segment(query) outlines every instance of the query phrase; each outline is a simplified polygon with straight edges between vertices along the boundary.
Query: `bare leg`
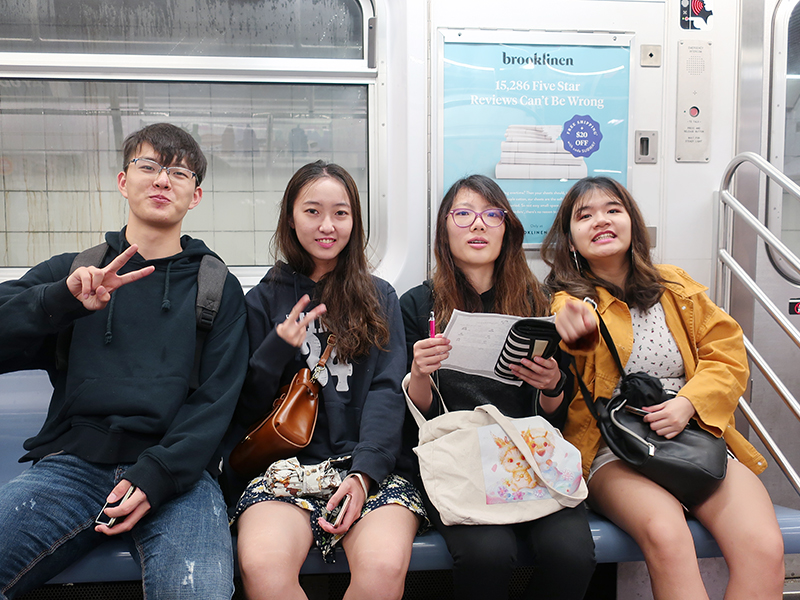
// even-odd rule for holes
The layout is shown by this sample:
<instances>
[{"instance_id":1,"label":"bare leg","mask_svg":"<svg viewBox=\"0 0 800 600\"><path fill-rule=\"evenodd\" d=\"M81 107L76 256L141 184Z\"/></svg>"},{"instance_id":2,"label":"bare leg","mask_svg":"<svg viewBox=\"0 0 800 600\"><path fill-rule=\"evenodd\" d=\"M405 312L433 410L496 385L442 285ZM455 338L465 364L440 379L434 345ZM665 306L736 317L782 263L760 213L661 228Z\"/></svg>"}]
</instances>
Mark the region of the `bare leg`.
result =
<instances>
[{"instance_id":1,"label":"bare leg","mask_svg":"<svg viewBox=\"0 0 800 600\"><path fill-rule=\"evenodd\" d=\"M299 572L313 542L309 513L294 505L278 501L265 501L248 507L238 519L238 556L245 595L248 600L278 599L283 600L304 600L306 596L299 584Z\"/></svg>"},{"instance_id":2,"label":"bare leg","mask_svg":"<svg viewBox=\"0 0 800 600\"><path fill-rule=\"evenodd\" d=\"M419 517L403 506L390 504L372 511L352 526L342 541L351 571L351 581L344 600L400 600L403 596L406 574L410 559L413 541L419 524Z\"/></svg>"},{"instance_id":3,"label":"bare leg","mask_svg":"<svg viewBox=\"0 0 800 600\"><path fill-rule=\"evenodd\" d=\"M686 521L682 505L667 491L619 461L608 463L596 472L589 484L589 498L591 506L603 514L633 537L643 552L650 576L653 595L656 600L709 600L699 570L692 537Z\"/></svg>"},{"instance_id":4,"label":"bare leg","mask_svg":"<svg viewBox=\"0 0 800 600\"><path fill-rule=\"evenodd\" d=\"M737 461L729 460L727 475L720 487L709 499L691 511L712 534L722 550L730 571L730 577L725 596L726 600L750 600L769 599L774 600L782 598L784 576L783 540L769 495L757 476L745 466Z\"/></svg>"}]
</instances>

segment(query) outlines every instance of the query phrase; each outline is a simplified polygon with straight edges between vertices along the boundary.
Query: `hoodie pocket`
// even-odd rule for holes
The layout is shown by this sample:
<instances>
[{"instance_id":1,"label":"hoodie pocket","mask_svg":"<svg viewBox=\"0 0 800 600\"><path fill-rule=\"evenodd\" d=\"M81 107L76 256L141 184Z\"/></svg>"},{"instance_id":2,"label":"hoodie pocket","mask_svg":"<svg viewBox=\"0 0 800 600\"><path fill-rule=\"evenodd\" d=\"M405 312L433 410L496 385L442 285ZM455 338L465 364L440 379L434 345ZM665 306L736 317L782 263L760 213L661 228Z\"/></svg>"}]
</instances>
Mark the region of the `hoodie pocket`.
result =
<instances>
[{"instance_id":1,"label":"hoodie pocket","mask_svg":"<svg viewBox=\"0 0 800 600\"><path fill-rule=\"evenodd\" d=\"M110 429L123 429L134 432L147 433L166 430L185 401L188 394L188 386L185 379L178 377L158 377L154 378L132 377L108 379L101 378L84 380L68 398L67 402L61 413L62 418L71 420L75 423L85 422L104 425Z\"/></svg>"}]
</instances>

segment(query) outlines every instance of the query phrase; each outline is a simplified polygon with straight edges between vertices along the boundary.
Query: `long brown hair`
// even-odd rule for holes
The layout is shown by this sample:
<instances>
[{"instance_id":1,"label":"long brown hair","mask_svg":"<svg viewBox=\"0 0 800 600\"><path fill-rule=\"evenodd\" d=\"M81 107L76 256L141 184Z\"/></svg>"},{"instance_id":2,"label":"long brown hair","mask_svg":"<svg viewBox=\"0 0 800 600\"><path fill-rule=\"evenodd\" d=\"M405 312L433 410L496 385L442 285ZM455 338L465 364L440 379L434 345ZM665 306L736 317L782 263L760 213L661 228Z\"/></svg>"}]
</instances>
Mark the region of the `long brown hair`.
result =
<instances>
[{"instance_id":1,"label":"long brown hair","mask_svg":"<svg viewBox=\"0 0 800 600\"><path fill-rule=\"evenodd\" d=\"M659 300L663 291L663 280L650 258L650 240L642 214L629 191L617 181L607 177L587 177L574 184L564 197L554 222L542 245L541 254L544 261L551 269L544 282L552 292L564 291L580 299L587 297L597 300L596 286L601 286L630 306L643 310L650 308ZM571 222L576 210L581 208L588 197L595 191L620 201L631 220L631 243L628 252L630 268L623 288L595 276L585 258L576 251L572 252Z\"/></svg>"},{"instance_id":2,"label":"long brown hair","mask_svg":"<svg viewBox=\"0 0 800 600\"><path fill-rule=\"evenodd\" d=\"M321 319L329 331L336 335L336 353L341 360L348 360L368 354L373 345L381 349L389 342L389 331L387 318L381 306L376 288L371 276L365 252L366 246L360 201L356 184L348 172L340 166L320 160L301 167L290 179L281 202L280 215L273 242L273 250L276 260L282 256L290 267L303 275L310 276L314 270L314 260L300 244L293 226L293 210L295 201L305 187L325 177L332 178L343 185L349 200L353 223L349 241L339 254L334 269L322 277L317 284L314 301L326 304L327 312Z\"/></svg>"},{"instance_id":3,"label":"long brown hair","mask_svg":"<svg viewBox=\"0 0 800 600\"><path fill-rule=\"evenodd\" d=\"M495 295L494 311L498 313L521 316L543 316L549 313L549 303L527 263L522 245L525 232L522 224L514 213L502 189L491 179L482 175L471 175L454 183L445 195L439 208L436 227L435 244L436 267L433 274L434 296L434 308L437 320L437 328L443 329L455 308L470 312L483 312L483 307L479 293L471 284L462 270L456 266L452 255L447 227L447 218L458 193L463 189L470 190L480 195L493 207L503 208L506 212L505 230L499 255L494 264L493 276Z\"/></svg>"}]
</instances>

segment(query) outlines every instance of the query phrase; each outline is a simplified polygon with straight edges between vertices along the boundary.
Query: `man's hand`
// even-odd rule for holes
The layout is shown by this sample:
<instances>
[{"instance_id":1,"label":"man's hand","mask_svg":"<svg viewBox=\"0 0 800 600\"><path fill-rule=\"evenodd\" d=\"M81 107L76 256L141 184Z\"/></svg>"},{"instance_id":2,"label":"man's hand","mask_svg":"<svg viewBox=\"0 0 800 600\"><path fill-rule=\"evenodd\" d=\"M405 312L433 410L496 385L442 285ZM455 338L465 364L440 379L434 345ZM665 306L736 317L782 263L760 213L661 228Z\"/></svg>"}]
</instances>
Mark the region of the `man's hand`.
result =
<instances>
[{"instance_id":1,"label":"man's hand","mask_svg":"<svg viewBox=\"0 0 800 600\"><path fill-rule=\"evenodd\" d=\"M139 247L134 243L105 267L101 268L92 266L86 267L80 267L70 274L66 282L69 290L83 305L86 309L94 311L103 309L110 300L112 292L127 284L140 279L152 273L155 269L153 265L122 275L116 274L136 253Z\"/></svg>"},{"instance_id":2,"label":"man's hand","mask_svg":"<svg viewBox=\"0 0 800 600\"><path fill-rule=\"evenodd\" d=\"M95 531L111 536L130 531L139 520L149 512L151 507L146 495L142 490L136 489L127 500L118 506L105 509L104 513L110 517L116 517L117 521L112 528L105 525L96 525ZM107 498L107 503L111 504L122 498L131 486L130 482L124 479L116 485Z\"/></svg>"}]
</instances>

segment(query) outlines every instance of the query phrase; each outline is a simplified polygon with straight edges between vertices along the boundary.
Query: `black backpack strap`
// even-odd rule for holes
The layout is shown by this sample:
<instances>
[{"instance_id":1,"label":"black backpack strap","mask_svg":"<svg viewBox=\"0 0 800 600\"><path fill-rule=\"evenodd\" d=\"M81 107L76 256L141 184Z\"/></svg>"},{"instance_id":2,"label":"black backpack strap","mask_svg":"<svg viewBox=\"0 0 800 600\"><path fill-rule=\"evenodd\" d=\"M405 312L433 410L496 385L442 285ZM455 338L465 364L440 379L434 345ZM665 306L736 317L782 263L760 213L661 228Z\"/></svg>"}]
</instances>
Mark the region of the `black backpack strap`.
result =
<instances>
[{"instance_id":1,"label":"black backpack strap","mask_svg":"<svg viewBox=\"0 0 800 600\"><path fill-rule=\"evenodd\" d=\"M80 252L74 259L71 265L69 273L73 273L78 268L92 266L99 267L108 250L108 244L104 242Z\"/></svg>"},{"instance_id":2,"label":"black backpack strap","mask_svg":"<svg viewBox=\"0 0 800 600\"><path fill-rule=\"evenodd\" d=\"M70 266L69 274L71 274L80 267L86 267L91 266L100 267L105 256L108 250L108 244L104 242L78 253ZM59 370L65 370L67 366L70 346L72 338L73 325L70 325L58 333L56 341L56 350L55 354L56 368Z\"/></svg>"},{"instance_id":3,"label":"black backpack strap","mask_svg":"<svg viewBox=\"0 0 800 600\"><path fill-rule=\"evenodd\" d=\"M219 259L211 255L204 255L201 261L197 279L198 285L196 303L196 334L195 357L190 382L190 389L197 389L199 384L200 365L204 343L208 332L212 329L215 318L220 308L224 287L228 272L226 265Z\"/></svg>"}]
</instances>

